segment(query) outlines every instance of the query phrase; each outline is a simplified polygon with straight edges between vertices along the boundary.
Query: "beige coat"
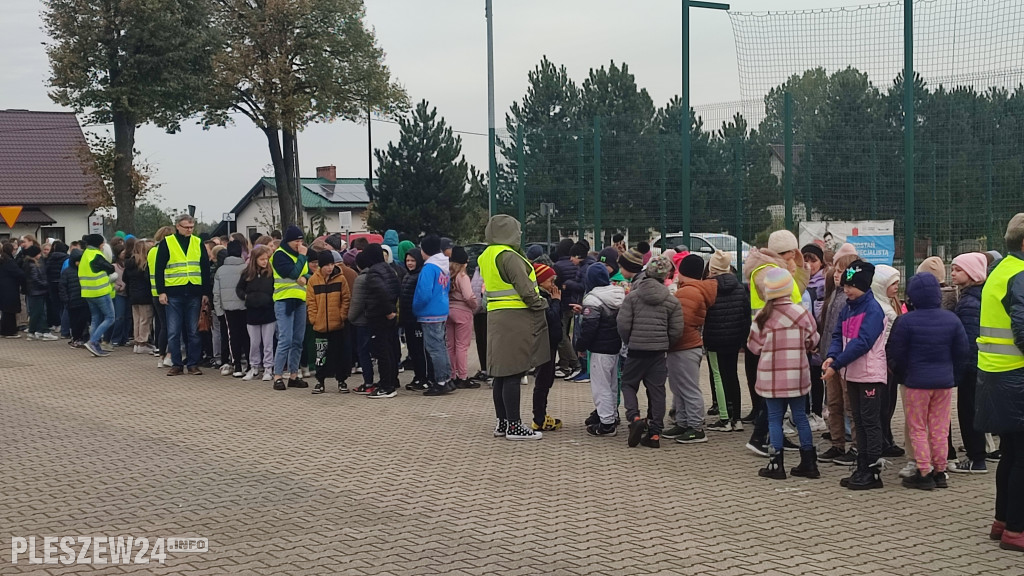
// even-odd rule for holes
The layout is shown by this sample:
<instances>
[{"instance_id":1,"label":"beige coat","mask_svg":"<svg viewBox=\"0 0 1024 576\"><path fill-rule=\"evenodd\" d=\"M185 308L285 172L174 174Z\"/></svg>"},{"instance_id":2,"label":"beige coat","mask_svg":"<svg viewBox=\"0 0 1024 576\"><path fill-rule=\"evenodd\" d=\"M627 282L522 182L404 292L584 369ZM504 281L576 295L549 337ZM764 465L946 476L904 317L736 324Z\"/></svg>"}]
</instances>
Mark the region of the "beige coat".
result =
<instances>
[{"instance_id":1,"label":"beige coat","mask_svg":"<svg viewBox=\"0 0 1024 576\"><path fill-rule=\"evenodd\" d=\"M528 307L527 309L499 310L487 312L487 373L493 377L512 376L522 374L549 361L551 357L545 315L547 303L535 290L536 283L530 279L530 268L524 259L506 251L496 261L498 272L504 280L512 285ZM490 244L517 246L520 241L520 227L517 220L508 215L496 215L489 221L485 230L485 240Z\"/></svg>"}]
</instances>

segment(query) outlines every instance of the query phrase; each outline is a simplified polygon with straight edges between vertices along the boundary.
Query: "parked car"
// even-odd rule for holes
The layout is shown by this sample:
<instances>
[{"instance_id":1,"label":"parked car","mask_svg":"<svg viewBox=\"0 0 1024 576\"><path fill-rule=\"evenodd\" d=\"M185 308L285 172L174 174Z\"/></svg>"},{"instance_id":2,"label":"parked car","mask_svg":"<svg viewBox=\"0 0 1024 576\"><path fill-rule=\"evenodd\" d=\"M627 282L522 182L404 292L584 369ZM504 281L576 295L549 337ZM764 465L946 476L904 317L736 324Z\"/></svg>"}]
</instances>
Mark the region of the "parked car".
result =
<instances>
[{"instance_id":1,"label":"parked car","mask_svg":"<svg viewBox=\"0 0 1024 576\"><path fill-rule=\"evenodd\" d=\"M690 252L699 254L705 261L709 260L716 250L720 249L730 254L733 268L737 268L736 253L736 240L734 236L722 233L690 233L689 242L685 242L682 232L668 235L664 243L660 235L654 237L651 242L652 252L655 256L659 254L664 250L670 248L674 249L680 245L686 246ZM745 261L751 248L748 243L742 242L742 256Z\"/></svg>"}]
</instances>

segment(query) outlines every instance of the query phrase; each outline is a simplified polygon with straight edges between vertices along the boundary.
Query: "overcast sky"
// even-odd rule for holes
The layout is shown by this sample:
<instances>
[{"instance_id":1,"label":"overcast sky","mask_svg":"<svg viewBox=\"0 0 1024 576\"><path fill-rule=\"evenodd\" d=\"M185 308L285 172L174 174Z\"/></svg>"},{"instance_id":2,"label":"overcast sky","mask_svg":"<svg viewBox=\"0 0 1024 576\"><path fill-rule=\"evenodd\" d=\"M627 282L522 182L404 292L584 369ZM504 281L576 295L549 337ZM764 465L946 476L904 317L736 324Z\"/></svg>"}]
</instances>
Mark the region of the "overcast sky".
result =
<instances>
[{"instance_id":1,"label":"overcast sky","mask_svg":"<svg viewBox=\"0 0 1024 576\"><path fill-rule=\"evenodd\" d=\"M647 88L657 107L681 91L681 3L677 0L494 0L494 42L497 121L500 128L509 105L525 94L528 73L545 54L557 64L564 64L572 77L580 83L590 70L612 61L627 63L639 86ZM374 27L392 74L405 86L413 103L427 98L457 131L487 133L486 33L483 0L366 0L368 25ZM269 155L264 135L246 119L240 117L233 127L204 131L190 124L176 136L148 126L137 131L137 147L156 169L164 206L175 210L194 203L205 221L219 220L264 173L268 173ZM4 0L0 5L0 109L61 110L47 96L48 63L43 44L40 0ZM733 36L727 14L720 11L692 10L691 102L695 105L740 100ZM302 176L315 176L315 166L336 164L339 177L366 177L367 168L367 127L340 122L310 127L300 134L299 146ZM856 0L741 0L730 3L735 11L795 10L859 4ZM486 170L486 137L463 133L463 151L470 162ZM373 146L383 148L398 132L395 125L373 122Z\"/></svg>"}]
</instances>

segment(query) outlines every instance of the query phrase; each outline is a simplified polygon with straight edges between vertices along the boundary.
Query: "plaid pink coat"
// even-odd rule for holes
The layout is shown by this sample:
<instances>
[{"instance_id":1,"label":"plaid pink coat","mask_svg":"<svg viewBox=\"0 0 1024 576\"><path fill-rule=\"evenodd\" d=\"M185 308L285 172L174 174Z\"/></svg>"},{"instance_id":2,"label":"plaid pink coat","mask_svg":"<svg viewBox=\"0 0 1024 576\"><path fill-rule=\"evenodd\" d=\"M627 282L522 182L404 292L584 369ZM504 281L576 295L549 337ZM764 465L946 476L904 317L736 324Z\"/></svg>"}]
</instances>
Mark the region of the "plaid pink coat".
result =
<instances>
[{"instance_id":1,"label":"plaid pink coat","mask_svg":"<svg viewBox=\"0 0 1024 576\"><path fill-rule=\"evenodd\" d=\"M786 297L775 300L774 310L762 329L758 329L756 322L752 325L747 345L752 353L760 355L755 389L763 398L791 398L806 395L810 389L809 363L807 353L817 345L819 338L813 318L806 309Z\"/></svg>"}]
</instances>

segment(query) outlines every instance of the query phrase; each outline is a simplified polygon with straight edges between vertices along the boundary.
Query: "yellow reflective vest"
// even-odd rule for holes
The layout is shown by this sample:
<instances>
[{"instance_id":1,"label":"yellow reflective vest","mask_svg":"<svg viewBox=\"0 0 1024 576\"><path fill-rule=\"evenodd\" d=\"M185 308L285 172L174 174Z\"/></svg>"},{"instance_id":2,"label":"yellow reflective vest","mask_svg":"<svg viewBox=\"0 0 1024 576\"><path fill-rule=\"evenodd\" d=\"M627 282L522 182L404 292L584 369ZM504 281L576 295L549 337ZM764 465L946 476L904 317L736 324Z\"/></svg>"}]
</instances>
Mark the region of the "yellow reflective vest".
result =
<instances>
[{"instance_id":1,"label":"yellow reflective vest","mask_svg":"<svg viewBox=\"0 0 1024 576\"><path fill-rule=\"evenodd\" d=\"M288 299L306 300L306 289L298 284L296 279L281 277L271 262L271 268L273 272L274 286L273 301L278 301ZM296 264L299 258L291 254L287 251L279 248L274 253L280 252L286 255ZM308 274L308 263L305 262L300 276L304 276Z\"/></svg>"},{"instance_id":2,"label":"yellow reflective vest","mask_svg":"<svg viewBox=\"0 0 1024 576\"><path fill-rule=\"evenodd\" d=\"M765 268L774 267L778 267L778 265L771 263L767 263L755 269L751 272L749 277L751 318L754 318L760 310L764 308L765 302L758 293L754 280L756 274ZM802 302L802 295L798 286L794 280L793 290L791 298L792 302L798 304Z\"/></svg>"},{"instance_id":3,"label":"yellow reflective vest","mask_svg":"<svg viewBox=\"0 0 1024 576\"><path fill-rule=\"evenodd\" d=\"M83 254L78 266L78 274L81 287L81 296L84 298L90 298L113 297L115 290L110 282L108 273L102 271L98 272L93 271L91 263L97 255L101 256L105 259L103 252L93 247L88 247Z\"/></svg>"},{"instance_id":4,"label":"yellow reflective vest","mask_svg":"<svg viewBox=\"0 0 1024 576\"><path fill-rule=\"evenodd\" d=\"M1024 355L1014 342L1010 316L1003 304L1010 283L1014 276L1024 271L1024 261L1008 254L995 268L989 276L982 290L980 318L980 334L977 339L978 349L978 368L984 372L998 373L1024 368Z\"/></svg>"},{"instance_id":5,"label":"yellow reflective vest","mask_svg":"<svg viewBox=\"0 0 1024 576\"><path fill-rule=\"evenodd\" d=\"M156 260L158 248L158 243L150 249L147 254L147 261L148 265L152 296L156 297L159 295L156 286Z\"/></svg>"},{"instance_id":6,"label":"yellow reflective vest","mask_svg":"<svg viewBox=\"0 0 1024 576\"><path fill-rule=\"evenodd\" d=\"M531 263L507 245L491 245L478 257L478 263L485 290L483 294L488 311L512 309L527 309L528 307L513 286L502 279L497 267L497 257L506 251L513 252L527 264L535 292L539 295L535 271Z\"/></svg>"},{"instance_id":7,"label":"yellow reflective vest","mask_svg":"<svg viewBox=\"0 0 1024 576\"><path fill-rule=\"evenodd\" d=\"M184 286L188 284L202 285L202 272L200 268L202 244L199 238L193 235L189 237L189 244L187 252L183 252L177 238L169 235L164 241L168 248L168 261L164 273L164 286Z\"/></svg>"}]
</instances>

